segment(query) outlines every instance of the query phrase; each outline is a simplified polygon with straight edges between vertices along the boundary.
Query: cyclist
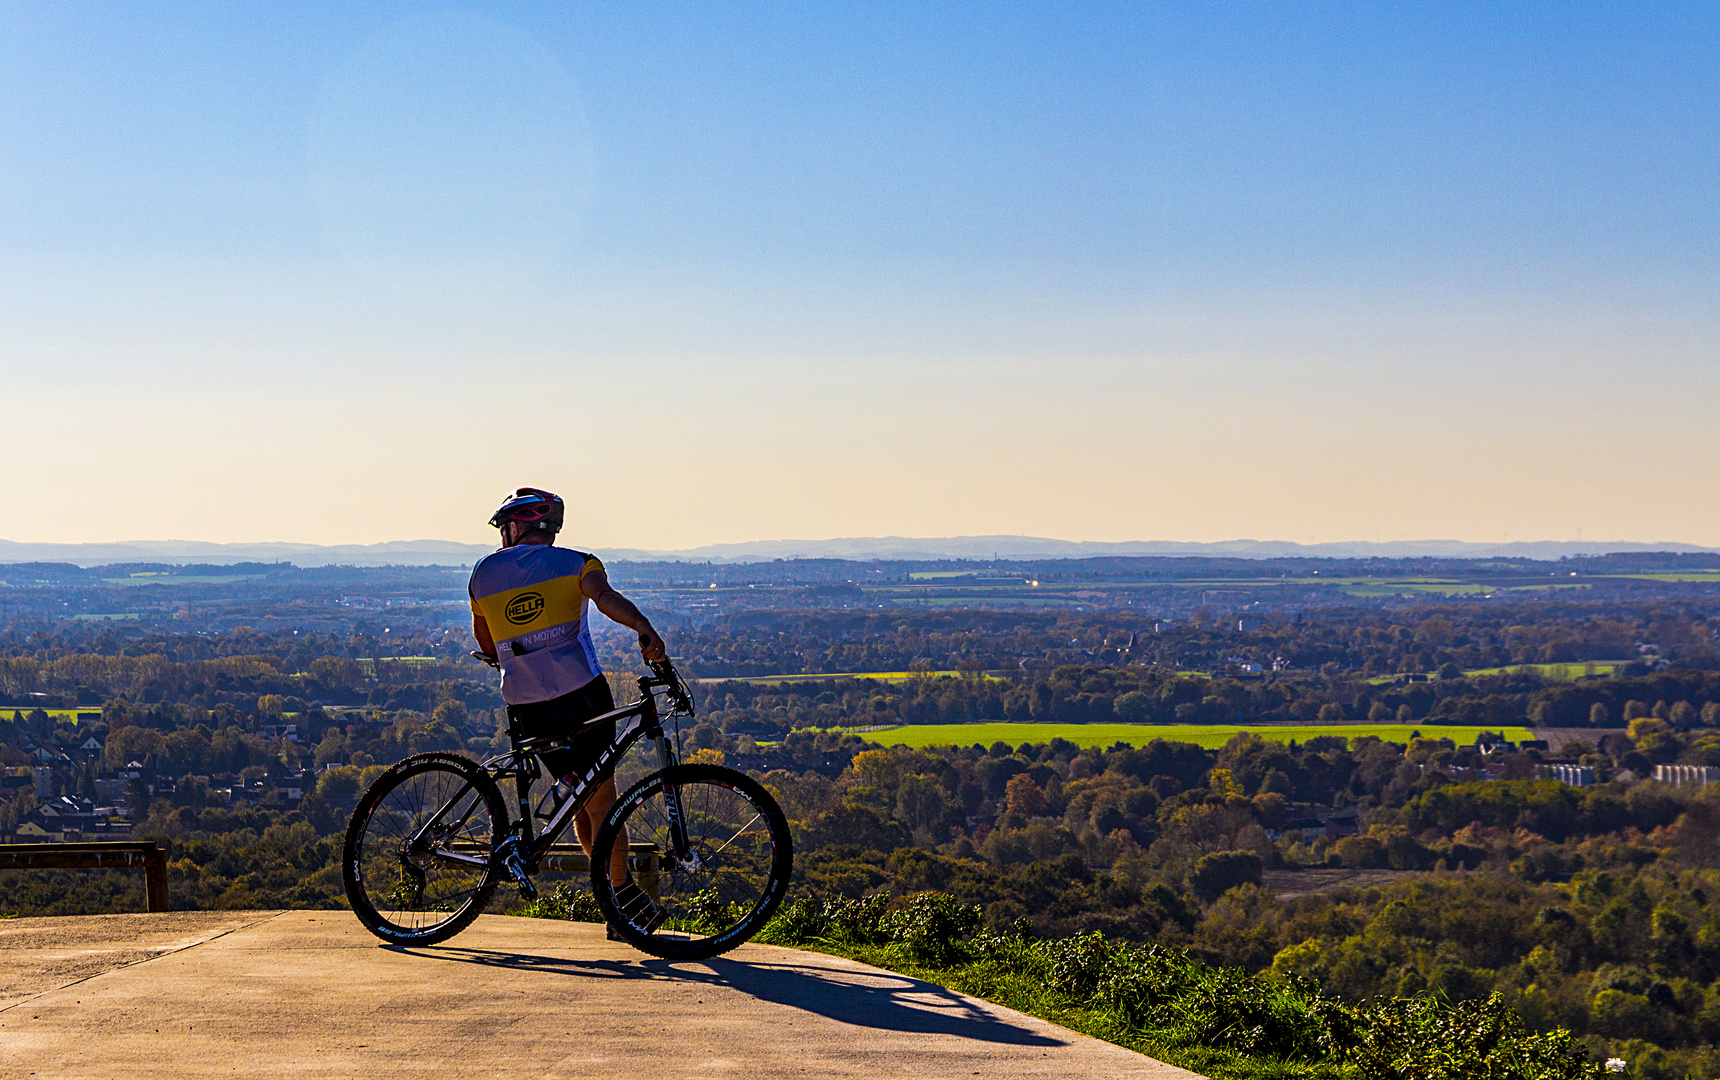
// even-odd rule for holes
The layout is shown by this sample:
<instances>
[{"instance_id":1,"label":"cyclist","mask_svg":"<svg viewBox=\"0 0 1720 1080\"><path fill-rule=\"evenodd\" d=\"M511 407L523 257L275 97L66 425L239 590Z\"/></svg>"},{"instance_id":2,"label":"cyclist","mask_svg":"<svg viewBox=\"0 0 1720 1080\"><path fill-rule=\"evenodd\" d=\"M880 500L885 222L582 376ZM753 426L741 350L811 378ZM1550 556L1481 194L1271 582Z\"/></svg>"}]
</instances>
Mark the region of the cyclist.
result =
<instances>
[{"instance_id":1,"label":"cyclist","mask_svg":"<svg viewBox=\"0 0 1720 1080\"><path fill-rule=\"evenodd\" d=\"M588 601L608 618L635 631L645 660L665 660L665 642L635 605L611 587L601 562L593 555L553 545L565 519L563 499L547 491L523 486L507 497L488 523L500 530L502 546L475 565L469 585L474 634L483 659L501 670L501 692L510 722L526 736L553 736L571 743L540 755L556 778L586 775L616 735L616 722L587 723L593 718L616 708L592 646L587 617ZM589 856L597 829L617 797L612 778L595 789L574 820L578 840ZM648 911L652 902L627 873L625 836L616 844L609 872L618 903L627 911Z\"/></svg>"}]
</instances>

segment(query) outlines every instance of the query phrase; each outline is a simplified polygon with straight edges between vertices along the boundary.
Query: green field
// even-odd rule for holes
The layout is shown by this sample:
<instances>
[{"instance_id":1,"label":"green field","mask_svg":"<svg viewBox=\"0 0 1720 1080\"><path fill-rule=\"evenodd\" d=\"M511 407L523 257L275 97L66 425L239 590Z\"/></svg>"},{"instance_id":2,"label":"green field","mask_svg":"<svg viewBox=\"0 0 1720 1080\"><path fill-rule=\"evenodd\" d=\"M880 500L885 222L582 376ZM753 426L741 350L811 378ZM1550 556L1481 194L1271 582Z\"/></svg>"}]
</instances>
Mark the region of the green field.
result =
<instances>
[{"instance_id":1,"label":"green field","mask_svg":"<svg viewBox=\"0 0 1720 1080\"><path fill-rule=\"evenodd\" d=\"M1493 587L1474 583L1415 580L1386 580L1371 579L1351 584L1342 584L1341 591L1348 595L1360 597L1375 597L1417 594L1454 595L1469 595L1491 591Z\"/></svg>"},{"instance_id":2,"label":"green field","mask_svg":"<svg viewBox=\"0 0 1720 1080\"><path fill-rule=\"evenodd\" d=\"M701 683L735 682L764 685L800 682L848 679L893 682L907 681L921 674L930 678L960 677L962 673L957 671L942 670L919 673L906 671L821 673L699 679ZM986 678L995 679L1001 677L987 674Z\"/></svg>"},{"instance_id":3,"label":"green field","mask_svg":"<svg viewBox=\"0 0 1720 1080\"><path fill-rule=\"evenodd\" d=\"M127 577L111 578L103 578L103 583L124 586L140 586L160 584L178 585L189 584L226 584L235 582L259 579L264 575L248 574L218 575L185 575L151 572L131 574Z\"/></svg>"},{"instance_id":4,"label":"green field","mask_svg":"<svg viewBox=\"0 0 1720 1080\"><path fill-rule=\"evenodd\" d=\"M942 745L989 745L1000 740L1015 747L1027 743L1043 744L1054 738L1063 738L1083 747L1107 747L1119 741L1141 747L1155 738L1196 744L1209 749L1221 747L1238 732L1250 732L1270 741L1302 741L1319 736L1359 737L1370 736L1405 744L1416 730L1428 737L1449 738L1460 744L1473 743L1480 731L1493 729L1471 726L1373 724L1291 726L1285 725L1144 725L1117 723L1074 724L998 723L913 725L863 733L865 739L887 745L902 745L918 748ZM1502 730L1506 739L1519 740L1533 738L1527 728L1513 727Z\"/></svg>"},{"instance_id":5,"label":"green field","mask_svg":"<svg viewBox=\"0 0 1720 1080\"><path fill-rule=\"evenodd\" d=\"M1525 664L1494 668L1469 670L1465 672L1466 676L1496 675L1517 672L1533 673L1545 679L1571 681L1587 676L1608 676L1614 674L1617 669L1630 661L1610 661Z\"/></svg>"},{"instance_id":6,"label":"green field","mask_svg":"<svg viewBox=\"0 0 1720 1080\"><path fill-rule=\"evenodd\" d=\"M43 708L42 710L56 721L69 723L76 726L80 718L91 720L98 720L103 712L100 706L70 709L62 708ZM26 717L39 706L28 705L0 705L0 717L11 722L14 712Z\"/></svg>"},{"instance_id":7,"label":"green field","mask_svg":"<svg viewBox=\"0 0 1720 1080\"><path fill-rule=\"evenodd\" d=\"M1590 676L1609 676L1615 674L1617 669L1631 662L1626 660L1520 664L1481 669L1470 669L1463 672L1464 676L1492 676L1517 672L1535 674L1544 679L1559 681L1571 681ZM1386 685L1401 677L1396 673L1369 678L1365 681L1372 685ZM1432 677L1431 673L1417 673Z\"/></svg>"}]
</instances>

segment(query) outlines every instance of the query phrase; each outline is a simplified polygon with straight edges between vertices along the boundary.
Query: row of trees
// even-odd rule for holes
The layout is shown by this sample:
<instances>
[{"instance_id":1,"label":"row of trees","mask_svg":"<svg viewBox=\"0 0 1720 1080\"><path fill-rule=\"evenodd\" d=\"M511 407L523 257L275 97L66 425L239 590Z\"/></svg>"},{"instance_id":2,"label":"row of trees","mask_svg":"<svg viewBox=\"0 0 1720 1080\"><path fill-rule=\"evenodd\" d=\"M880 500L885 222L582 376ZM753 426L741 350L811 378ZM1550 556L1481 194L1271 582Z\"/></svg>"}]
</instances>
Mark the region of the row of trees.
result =
<instances>
[{"instance_id":1,"label":"row of trees","mask_svg":"<svg viewBox=\"0 0 1720 1080\"><path fill-rule=\"evenodd\" d=\"M732 681L717 684L705 693L705 719L728 732L785 731L805 727L993 721L1085 723L1123 720L1134 723L1417 723L1483 726L1619 727L1640 716L1660 715L1679 728L1720 725L1720 672L1677 670L1642 676L1568 682L1547 679L1529 671L1393 685L1341 675L1305 675L1253 680L1195 677L1153 667L1065 665L1040 675L1009 678L916 678L893 683L840 680L761 684Z\"/></svg>"}]
</instances>

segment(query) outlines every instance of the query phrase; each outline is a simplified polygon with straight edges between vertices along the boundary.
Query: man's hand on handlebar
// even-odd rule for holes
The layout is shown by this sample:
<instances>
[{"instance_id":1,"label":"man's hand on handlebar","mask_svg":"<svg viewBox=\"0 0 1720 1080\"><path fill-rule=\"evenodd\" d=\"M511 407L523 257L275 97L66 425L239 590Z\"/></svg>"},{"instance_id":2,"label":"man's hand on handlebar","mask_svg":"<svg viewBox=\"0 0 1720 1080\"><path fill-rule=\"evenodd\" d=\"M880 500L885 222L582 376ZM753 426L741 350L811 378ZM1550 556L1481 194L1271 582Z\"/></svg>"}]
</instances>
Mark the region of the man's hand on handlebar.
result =
<instances>
[{"instance_id":1,"label":"man's hand on handlebar","mask_svg":"<svg viewBox=\"0 0 1720 1080\"><path fill-rule=\"evenodd\" d=\"M649 623L645 623L644 627L638 628L639 645L643 659L647 661L665 661L667 657L666 645L661 637Z\"/></svg>"}]
</instances>

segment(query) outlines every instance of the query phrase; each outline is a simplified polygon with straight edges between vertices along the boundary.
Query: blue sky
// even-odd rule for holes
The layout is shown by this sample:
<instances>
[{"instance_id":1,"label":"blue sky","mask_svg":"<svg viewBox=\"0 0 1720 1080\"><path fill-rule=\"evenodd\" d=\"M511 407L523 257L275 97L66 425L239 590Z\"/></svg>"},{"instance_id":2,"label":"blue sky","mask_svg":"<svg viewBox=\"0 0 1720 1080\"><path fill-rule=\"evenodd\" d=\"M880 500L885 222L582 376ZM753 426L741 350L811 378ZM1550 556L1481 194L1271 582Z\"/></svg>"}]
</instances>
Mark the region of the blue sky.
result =
<instances>
[{"instance_id":1,"label":"blue sky","mask_svg":"<svg viewBox=\"0 0 1720 1080\"><path fill-rule=\"evenodd\" d=\"M0 18L0 393L11 402L14 466L0 475L0 536L17 540L482 538L489 505L516 483L542 484L581 498L580 542L658 548L771 537L1015 532L1083 539L1615 538L1720 544L1716 426L1719 11L1711 6L1478 8L1368 5L581 7L562 5L179 7L3 4ZM99 498L101 516L42 514L68 490Z\"/></svg>"}]
</instances>

